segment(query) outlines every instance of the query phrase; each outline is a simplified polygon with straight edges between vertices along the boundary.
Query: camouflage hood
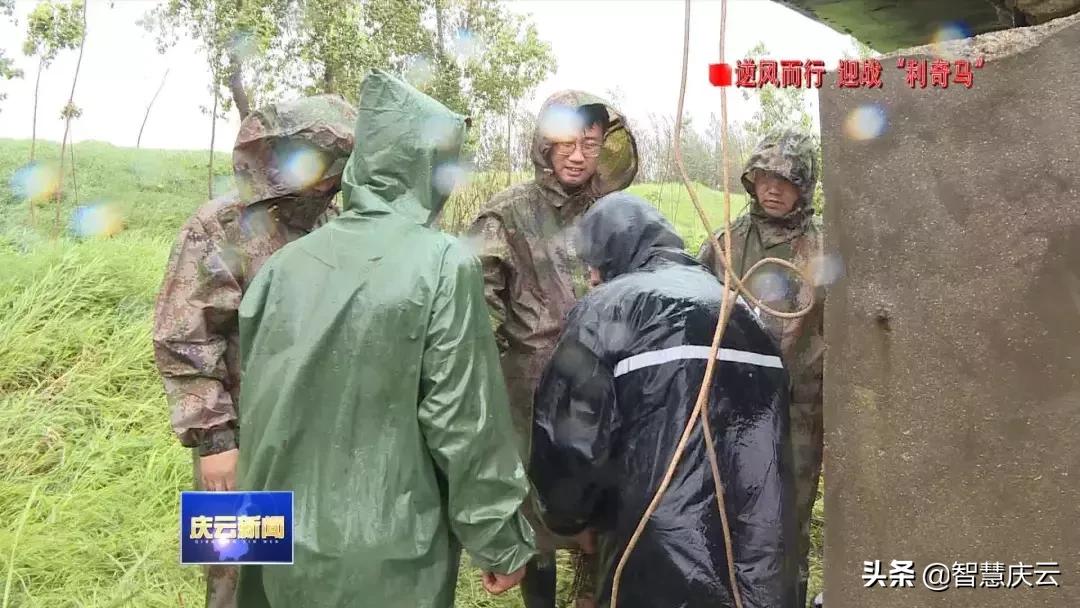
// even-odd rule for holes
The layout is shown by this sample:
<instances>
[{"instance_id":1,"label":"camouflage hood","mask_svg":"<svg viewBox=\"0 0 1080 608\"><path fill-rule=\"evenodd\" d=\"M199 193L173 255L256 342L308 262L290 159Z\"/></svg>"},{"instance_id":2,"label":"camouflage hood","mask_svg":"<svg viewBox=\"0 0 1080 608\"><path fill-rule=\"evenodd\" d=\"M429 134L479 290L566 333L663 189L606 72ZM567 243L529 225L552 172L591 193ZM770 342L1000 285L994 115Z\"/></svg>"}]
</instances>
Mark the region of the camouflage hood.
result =
<instances>
[{"instance_id":1,"label":"camouflage hood","mask_svg":"<svg viewBox=\"0 0 1080 608\"><path fill-rule=\"evenodd\" d=\"M361 85L359 115L357 123L355 149L346 166L342 189L344 210L365 213L399 213L420 224L429 224L441 209L449 195L465 136L465 118L453 112L434 99L418 91L403 81L381 70L372 70Z\"/></svg>"},{"instance_id":2,"label":"camouflage hood","mask_svg":"<svg viewBox=\"0 0 1080 608\"><path fill-rule=\"evenodd\" d=\"M334 95L320 95L265 106L254 111L242 121L233 152L233 167L240 196L248 204L300 194L311 186L330 179L339 180L353 146L353 127L356 121L356 111L341 97Z\"/></svg>"},{"instance_id":3,"label":"camouflage hood","mask_svg":"<svg viewBox=\"0 0 1080 608\"><path fill-rule=\"evenodd\" d=\"M751 218L758 227L767 246L776 243L789 241L803 233L814 215L813 196L819 173L817 162L817 140L812 134L789 129L771 131L761 140L747 161L741 180L751 200ZM754 191L753 172L758 170L770 172L780 175L795 185L800 195L793 210L786 217L776 218L768 216L757 200Z\"/></svg>"},{"instance_id":4,"label":"camouflage hood","mask_svg":"<svg viewBox=\"0 0 1080 608\"><path fill-rule=\"evenodd\" d=\"M633 181L638 169L638 158L636 142L626 123L625 117L607 101L584 92L568 90L555 93L545 101L539 113L531 151L531 156L534 164L536 181L546 187L568 197L553 173L549 153L552 143L545 135L553 121L558 123L560 114L568 114L585 105L603 105L607 111L609 123L596 174L583 191L594 200L608 193L628 187Z\"/></svg>"}]
</instances>

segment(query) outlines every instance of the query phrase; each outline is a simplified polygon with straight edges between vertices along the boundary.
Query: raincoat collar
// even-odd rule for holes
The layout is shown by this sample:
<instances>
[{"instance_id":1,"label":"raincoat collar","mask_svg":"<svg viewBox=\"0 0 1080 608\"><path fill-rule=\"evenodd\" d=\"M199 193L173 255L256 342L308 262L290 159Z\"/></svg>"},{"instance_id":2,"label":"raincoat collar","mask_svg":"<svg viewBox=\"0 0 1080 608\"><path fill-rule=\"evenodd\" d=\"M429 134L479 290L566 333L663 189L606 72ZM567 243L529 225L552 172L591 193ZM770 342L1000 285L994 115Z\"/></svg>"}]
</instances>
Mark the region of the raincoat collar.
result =
<instances>
[{"instance_id":1,"label":"raincoat collar","mask_svg":"<svg viewBox=\"0 0 1080 608\"><path fill-rule=\"evenodd\" d=\"M439 171L453 171L457 164L465 136L465 118L383 70L373 70L365 79L361 87L354 148L344 170L342 190L344 212L354 211L362 214L400 214L419 224L428 225L436 216L449 196L446 187L439 189Z\"/></svg>"},{"instance_id":2,"label":"raincoat collar","mask_svg":"<svg viewBox=\"0 0 1080 608\"><path fill-rule=\"evenodd\" d=\"M578 228L577 243L582 259L590 266L599 270L602 280L607 281L620 275L635 271L661 260L689 265L697 263L683 252L684 242L667 220L648 202L628 192L616 192L600 198L583 217Z\"/></svg>"},{"instance_id":3,"label":"raincoat collar","mask_svg":"<svg viewBox=\"0 0 1080 608\"><path fill-rule=\"evenodd\" d=\"M566 90L551 95L544 103L539 113L531 150L531 156L534 166L534 175L536 183L556 196L548 198L555 207L562 207L570 200L582 200L587 204L609 193L626 188L632 183L638 168L638 159L636 141L626 122L625 118L612 104L598 97L582 91ZM542 133L547 118L555 111L575 110L583 105L604 105L608 113L609 123L596 175L579 189L569 193L554 175L549 156L551 142L546 139Z\"/></svg>"}]
</instances>

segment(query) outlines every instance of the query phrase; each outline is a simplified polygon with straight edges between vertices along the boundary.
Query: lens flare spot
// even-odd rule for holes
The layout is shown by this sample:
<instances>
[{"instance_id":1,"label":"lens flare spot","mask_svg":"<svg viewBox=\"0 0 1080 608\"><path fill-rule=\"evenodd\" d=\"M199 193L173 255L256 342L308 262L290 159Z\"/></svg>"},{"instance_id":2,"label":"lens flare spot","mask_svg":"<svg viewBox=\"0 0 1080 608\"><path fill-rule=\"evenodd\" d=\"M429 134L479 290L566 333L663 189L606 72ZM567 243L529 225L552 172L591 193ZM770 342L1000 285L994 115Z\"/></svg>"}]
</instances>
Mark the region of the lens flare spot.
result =
<instances>
[{"instance_id":1,"label":"lens flare spot","mask_svg":"<svg viewBox=\"0 0 1080 608\"><path fill-rule=\"evenodd\" d=\"M788 288L788 281L784 272L768 269L763 269L756 272L751 278L748 286L751 292L759 299L766 303L774 303L783 301L786 297Z\"/></svg>"},{"instance_id":2,"label":"lens flare spot","mask_svg":"<svg viewBox=\"0 0 1080 608\"><path fill-rule=\"evenodd\" d=\"M410 58L405 73L405 80L418 89L425 89L433 82L435 74L435 69L432 63L427 57L421 55L417 55Z\"/></svg>"},{"instance_id":3,"label":"lens flare spot","mask_svg":"<svg viewBox=\"0 0 1080 608\"><path fill-rule=\"evenodd\" d=\"M886 130L888 123L886 114L883 108L876 104L864 104L851 111L844 122L844 131L848 137L857 140L869 140L881 136Z\"/></svg>"},{"instance_id":4,"label":"lens flare spot","mask_svg":"<svg viewBox=\"0 0 1080 608\"><path fill-rule=\"evenodd\" d=\"M115 206L109 203L96 203L77 207L73 212L70 224L71 233L79 238L97 238L114 236L123 230L124 225L123 217Z\"/></svg>"},{"instance_id":5,"label":"lens flare spot","mask_svg":"<svg viewBox=\"0 0 1080 608\"><path fill-rule=\"evenodd\" d=\"M49 163L34 162L24 166L16 171L9 182L12 193L15 198L33 203L41 202L49 199L56 193L59 187L59 170L56 165Z\"/></svg>"},{"instance_id":6,"label":"lens flare spot","mask_svg":"<svg viewBox=\"0 0 1080 608\"><path fill-rule=\"evenodd\" d=\"M546 110L540 120L539 127L541 135L546 139L553 142L575 141L584 130L584 120L573 108L563 105L553 105Z\"/></svg>"},{"instance_id":7,"label":"lens flare spot","mask_svg":"<svg viewBox=\"0 0 1080 608\"><path fill-rule=\"evenodd\" d=\"M433 184L437 192L444 197L448 197L453 193L455 189L466 186L471 177L471 172L469 168L459 163L445 163L436 167L433 174Z\"/></svg>"},{"instance_id":8,"label":"lens flare spot","mask_svg":"<svg viewBox=\"0 0 1080 608\"><path fill-rule=\"evenodd\" d=\"M484 53L486 49L483 40L479 38L467 29L461 28L456 33L453 39L452 46L452 51L454 55L459 63L469 63L478 60Z\"/></svg>"},{"instance_id":9,"label":"lens flare spot","mask_svg":"<svg viewBox=\"0 0 1080 608\"><path fill-rule=\"evenodd\" d=\"M930 44L934 55L945 58L954 58L959 55L957 54L958 45L955 41L963 40L972 37L972 30L967 24L961 21L952 21L944 24L935 31L931 38Z\"/></svg>"},{"instance_id":10,"label":"lens flare spot","mask_svg":"<svg viewBox=\"0 0 1080 608\"><path fill-rule=\"evenodd\" d=\"M291 187L299 190L310 186L319 181L326 169L326 164L322 154L310 149L302 148L290 151L286 154L281 167L282 175L286 183Z\"/></svg>"}]
</instances>

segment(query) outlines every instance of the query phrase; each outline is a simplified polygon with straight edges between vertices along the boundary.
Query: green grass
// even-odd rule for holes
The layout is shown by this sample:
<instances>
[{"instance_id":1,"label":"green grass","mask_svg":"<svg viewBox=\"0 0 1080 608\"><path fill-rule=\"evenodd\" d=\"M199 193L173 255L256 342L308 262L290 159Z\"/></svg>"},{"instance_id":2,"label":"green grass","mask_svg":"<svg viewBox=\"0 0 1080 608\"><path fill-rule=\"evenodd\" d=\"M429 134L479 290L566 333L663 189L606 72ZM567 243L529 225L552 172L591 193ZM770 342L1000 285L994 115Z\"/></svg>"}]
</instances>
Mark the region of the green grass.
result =
<instances>
[{"instance_id":1,"label":"green grass","mask_svg":"<svg viewBox=\"0 0 1080 608\"><path fill-rule=\"evenodd\" d=\"M695 254L708 235L691 200L686 186L681 182L645 183L631 185L629 191L653 203L675 227L683 238L687 249ZM694 190L714 230L720 230L724 225L723 193L709 188L699 183L694 183ZM731 193L729 197L731 208L731 216L732 222L742 213L748 201L745 193Z\"/></svg>"},{"instance_id":2,"label":"green grass","mask_svg":"<svg viewBox=\"0 0 1080 608\"><path fill-rule=\"evenodd\" d=\"M153 302L172 240L185 218L207 198L206 152L140 151L91 142L76 145L78 203L109 202L123 215L126 229L112 238L79 240L66 236L51 241L53 208L38 208L32 225L27 204L12 197L5 182L28 159L28 141L0 140L0 333L0 520L1 607L202 606L202 591L199 568L179 566L176 523L178 492L191 488L191 455L175 441L168 424L168 410L152 360L150 332ZM655 201L687 237L687 247L695 251L703 236L682 186L643 184L632 189ZM478 204L505 185L505 176L480 176L469 192L456 194L446 216L454 226L462 226ZM476 570L466 567L457 587L459 608L508 608L521 606L517 592L491 599L481 590ZM220 189L228 187L228 155L217 154L214 165ZM719 226L719 193L704 189L703 200ZM69 179L61 215L63 229L76 202ZM55 144L38 143L38 158L55 162L59 149ZM565 597L569 581L562 577L560 594Z\"/></svg>"}]
</instances>

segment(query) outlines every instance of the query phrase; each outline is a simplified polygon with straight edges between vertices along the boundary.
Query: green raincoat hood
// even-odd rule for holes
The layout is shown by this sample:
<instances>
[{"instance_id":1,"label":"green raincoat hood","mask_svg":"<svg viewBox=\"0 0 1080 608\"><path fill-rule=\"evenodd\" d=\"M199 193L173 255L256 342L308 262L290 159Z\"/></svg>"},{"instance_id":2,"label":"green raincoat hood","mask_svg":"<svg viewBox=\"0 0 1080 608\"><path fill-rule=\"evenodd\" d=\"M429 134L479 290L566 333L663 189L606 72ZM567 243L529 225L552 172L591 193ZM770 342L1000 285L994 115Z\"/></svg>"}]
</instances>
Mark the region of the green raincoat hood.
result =
<instances>
[{"instance_id":1,"label":"green raincoat hood","mask_svg":"<svg viewBox=\"0 0 1080 608\"><path fill-rule=\"evenodd\" d=\"M420 224L427 225L438 213L450 194L439 189L438 172L456 170L465 135L465 118L451 111L438 102L382 70L373 70L365 79L361 87L354 148L345 168L342 187L344 212L355 211L362 214L377 213L399 213Z\"/></svg>"},{"instance_id":2,"label":"green raincoat hood","mask_svg":"<svg viewBox=\"0 0 1080 608\"><path fill-rule=\"evenodd\" d=\"M552 144L544 135L545 126L553 115L559 112L573 111L584 105L602 105L607 110L609 125L605 134L605 140L600 157L597 172L586 187L593 200L611 192L624 189L632 183L638 169L638 154L635 139L628 127L624 116L606 100L582 91L568 90L555 93L545 101L539 113L531 151L535 172L535 178L538 183L563 195L568 196L554 175L548 155Z\"/></svg>"},{"instance_id":3,"label":"green raincoat hood","mask_svg":"<svg viewBox=\"0 0 1080 608\"><path fill-rule=\"evenodd\" d=\"M812 203L819 172L816 159L817 141L813 134L791 129L779 129L768 133L758 144L747 161L741 180L751 200L751 219L769 236L763 235L769 241L787 241L804 232L814 213ZM752 176L758 170L778 174L795 185L800 195L793 210L786 217L774 218L767 215L756 198Z\"/></svg>"}]
</instances>

